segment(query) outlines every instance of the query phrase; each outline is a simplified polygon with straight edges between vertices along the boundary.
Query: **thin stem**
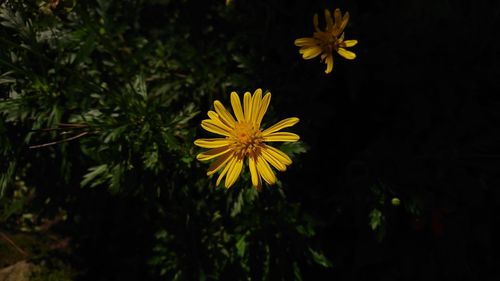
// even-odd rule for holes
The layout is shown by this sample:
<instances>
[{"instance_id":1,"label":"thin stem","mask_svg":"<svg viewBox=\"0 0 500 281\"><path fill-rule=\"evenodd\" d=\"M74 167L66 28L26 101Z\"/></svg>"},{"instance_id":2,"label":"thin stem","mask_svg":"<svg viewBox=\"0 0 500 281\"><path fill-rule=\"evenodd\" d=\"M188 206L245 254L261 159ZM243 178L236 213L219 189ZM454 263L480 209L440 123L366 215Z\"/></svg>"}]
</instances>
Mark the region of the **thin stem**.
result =
<instances>
[{"instance_id":1,"label":"thin stem","mask_svg":"<svg viewBox=\"0 0 500 281\"><path fill-rule=\"evenodd\" d=\"M7 235L2 232L0 232L0 236L6 241L10 244L20 253L24 256L28 256L28 254L18 246L15 243L15 242L10 239Z\"/></svg>"},{"instance_id":2,"label":"thin stem","mask_svg":"<svg viewBox=\"0 0 500 281\"><path fill-rule=\"evenodd\" d=\"M74 140L84 136L91 133L92 132L86 131L72 137L67 138L57 141L47 143L38 145L29 146L30 150L31 149L41 148L58 144L65 142Z\"/></svg>"}]
</instances>

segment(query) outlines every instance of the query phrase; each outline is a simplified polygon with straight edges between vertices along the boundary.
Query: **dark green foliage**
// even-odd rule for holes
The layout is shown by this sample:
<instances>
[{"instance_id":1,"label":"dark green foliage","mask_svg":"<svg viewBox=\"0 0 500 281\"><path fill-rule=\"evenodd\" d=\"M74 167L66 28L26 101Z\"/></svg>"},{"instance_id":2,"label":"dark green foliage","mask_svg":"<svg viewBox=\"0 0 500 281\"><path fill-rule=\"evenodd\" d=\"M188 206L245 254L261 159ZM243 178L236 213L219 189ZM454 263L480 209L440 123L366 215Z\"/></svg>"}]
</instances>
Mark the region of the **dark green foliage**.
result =
<instances>
[{"instance_id":1,"label":"dark green foliage","mask_svg":"<svg viewBox=\"0 0 500 281\"><path fill-rule=\"evenodd\" d=\"M61 221L53 231L70 239L69 251L62 254L65 264L55 267L53 274L40 273L38 278L52 279L71 265L81 278L93 280L137 280L152 279L175 280L269 280L301 278L301 268L313 266L330 267L329 261L311 244L314 238L313 219L302 214L298 204L288 203L280 187L267 188L260 195L250 186L247 172L235 187L227 191L215 187L213 180L205 176L206 165L194 161L197 150L192 143L199 132L199 122L215 97L226 102L230 90L251 91L258 87L251 59L245 53L252 47L239 44L238 32L230 27L234 11L221 4L196 4L184 1L5 1L0 9L2 50L0 55L1 91L0 111L2 167L0 186L3 227L19 231L19 218L24 214L34 214L31 228L24 230L34 234L44 219ZM288 145L283 149L293 155L305 152L305 145ZM21 184L30 195L16 196ZM277 122L272 116L282 114L270 111L267 122ZM45 251L38 259L50 258L54 253Z\"/></svg>"}]
</instances>

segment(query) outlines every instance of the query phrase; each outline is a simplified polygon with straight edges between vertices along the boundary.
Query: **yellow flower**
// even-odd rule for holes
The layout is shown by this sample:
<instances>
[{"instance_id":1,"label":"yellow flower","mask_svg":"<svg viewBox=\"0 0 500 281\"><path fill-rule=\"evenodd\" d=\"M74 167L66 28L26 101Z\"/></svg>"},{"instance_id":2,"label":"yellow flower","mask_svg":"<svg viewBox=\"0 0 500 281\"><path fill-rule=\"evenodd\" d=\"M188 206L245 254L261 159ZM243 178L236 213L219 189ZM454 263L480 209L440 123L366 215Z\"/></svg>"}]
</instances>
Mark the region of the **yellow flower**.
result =
<instances>
[{"instance_id":1,"label":"yellow flower","mask_svg":"<svg viewBox=\"0 0 500 281\"><path fill-rule=\"evenodd\" d=\"M333 50L345 58L351 60L356 58L356 54L345 49L351 47L357 45L357 40L344 40L344 31L349 19L349 13L347 12L342 16L340 9L336 9L334 12L335 21L333 21L330 11L325 9L324 14L325 16L326 26L324 31L319 29L318 16L316 13L313 18L315 30L313 37L301 38L295 40L294 44L300 48L299 52L303 57L305 59L311 59L321 55L321 61L326 63L327 67L325 71L327 74L331 72L333 68Z\"/></svg>"},{"instance_id":2,"label":"yellow flower","mask_svg":"<svg viewBox=\"0 0 500 281\"><path fill-rule=\"evenodd\" d=\"M232 92L230 98L233 111L236 119L226 109L220 101L216 100L214 104L215 111L208 111L208 119L203 120L201 126L206 130L224 137L218 138L207 138L195 140L194 144L200 147L210 149L197 155L197 160L206 161L217 158L209 167L206 175L210 176L221 170L216 183L217 186L225 176L225 187L229 188L236 182L243 168L244 160L248 159L247 164L250 170L252 185L260 190L262 186L262 179L272 186L277 180L271 166L280 171L285 171L287 166L293 162L284 152L265 143L268 142L295 142L299 140L299 135L292 133L278 131L294 125L300 120L295 117L287 118L266 129L261 129L261 121L268 108L272 94L268 92L262 97L262 89L257 89L252 96L249 91L244 94L242 106L237 92Z\"/></svg>"}]
</instances>

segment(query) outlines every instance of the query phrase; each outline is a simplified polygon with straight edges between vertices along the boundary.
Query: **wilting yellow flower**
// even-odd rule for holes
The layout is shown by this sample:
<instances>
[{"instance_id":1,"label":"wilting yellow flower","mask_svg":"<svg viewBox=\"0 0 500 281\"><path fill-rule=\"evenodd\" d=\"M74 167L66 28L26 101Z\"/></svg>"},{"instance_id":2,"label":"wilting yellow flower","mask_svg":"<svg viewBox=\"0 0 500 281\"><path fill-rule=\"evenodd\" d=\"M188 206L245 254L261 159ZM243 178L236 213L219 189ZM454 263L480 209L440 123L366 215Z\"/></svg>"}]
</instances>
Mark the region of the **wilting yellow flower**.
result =
<instances>
[{"instance_id":1,"label":"wilting yellow flower","mask_svg":"<svg viewBox=\"0 0 500 281\"><path fill-rule=\"evenodd\" d=\"M336 9L334 12L335 21L333 21L330 11L325 9L324 14L325 16L326 26L324 31L319 29L318 16L316 13L313 18L315 30L313 37L301 38L295 40L295 45L301 48L299 51L302 55L304 59L311 59L321 55L321 61L326 63L327 67L324 73L330 73L333 68L333 50L345 58L351 60L356 58L356 54L344 48L355 46L357 44L357 40L344 40L344 30L347 25L349 18L349 13L347 12L342 16L340 9Z\"/></svg>"},{"instance_id":2,"label":"wilting yellow flower","mask_svg":"<svg viewBox=\"0 0 500 281\"><path fill-rule=\"evenodd\" d=\"M272 94L268 92L262 97L262 89L257 89L252 96L249 91L244 94L242 106L237 92L232 92L230 98L233 111L236 119L226 109L220 101L216 100L214 104L215 111L208 111L208 119L203 120L201 126L206 130L224 137L218 138L207 138L195 140L194 144L200 147L210 149L197 155L197 160L206 161L217 158L208 169L207 175L210 176L221 170L216 183L217 186L225 176L225 187L229 188L236 182L243 168L244 160L248 159L247 164L250 171L252 184L260 191L262 184L262 179L272 186L277 180L271 166L280 171L285 171L287 166L293 162L284 152L265 143L268 142L295 142L299 140L299 135L292 133L278 131L294 125L300 120L295 117L287 118L266 129L261 129L261 121L268 108Z\"/></svg>"}]
</instances>

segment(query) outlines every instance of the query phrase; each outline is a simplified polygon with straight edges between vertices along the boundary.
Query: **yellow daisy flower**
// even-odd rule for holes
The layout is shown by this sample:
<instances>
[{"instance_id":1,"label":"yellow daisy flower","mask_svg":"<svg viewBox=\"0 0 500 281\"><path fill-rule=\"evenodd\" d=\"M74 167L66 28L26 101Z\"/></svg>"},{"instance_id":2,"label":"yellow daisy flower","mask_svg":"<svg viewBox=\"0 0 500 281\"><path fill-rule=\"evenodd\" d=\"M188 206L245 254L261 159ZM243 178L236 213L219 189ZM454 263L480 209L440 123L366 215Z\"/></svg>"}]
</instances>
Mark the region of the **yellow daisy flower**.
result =
<instances>
[{"instance_id":1,"label":"yellow daisy flower","mask_svg":"<svg viewBox=\"0 0 500 281\"><path fill-rule=\"evenodd\" d=\"M351 47L357 45L357 40L344 40L344 30L347 25L349 18L349 13L347 12L342 16L340 9L337 8L334 12L335 22L332 18L330 11L326 8L324 12L326 24L325 31L319 30L318 15L314 14L313 21L316 32L314 32L313 37L301 38L295 40L294 44L300 48L299 52L303 57L305 59L311 59L321 55L321 61L326 63L327 67L325 71L327 74L331 72L333 68L333 50L345 58L351 60L356 58L356 54L345 49Z\"/></svg>"},{"instance_id":2,"label":"yellow daisy flower","mask_svg":"<svg viewBox=\"0 0 500 281\"><path fill-rule=\"evenodd\" d=\"M200 147L210 149L197 155L197 160L206 161L217 158L209 167L206 175L210 176L221 170L216 185L218 185L225 176L225 187L229 188L236 182L243 168L245 158L249 159L247 162L250 172L253 186L260 190L262 186L262 179L271 185L276 183L276 177L271 166L280 171L285 171L287 166L293 162L284 152L265 143L268 142L295 142L299 140L299 135L292 133L278 131L294 125L300 120L295 117L287 118L266 129L261 129L261 121L268 108L272 94L268 92L262 97L262 89L257 89L252 96L250 92L244 93L243 106L236 91L231 93L230 99L235 118L226 109L220 101L216 100L214 104L215 111L208 111L208 119L203 120L201 126L206 130L224 137L218 138L205 138L195 140L194 144Z\"/></svg>"}]
</instances>

